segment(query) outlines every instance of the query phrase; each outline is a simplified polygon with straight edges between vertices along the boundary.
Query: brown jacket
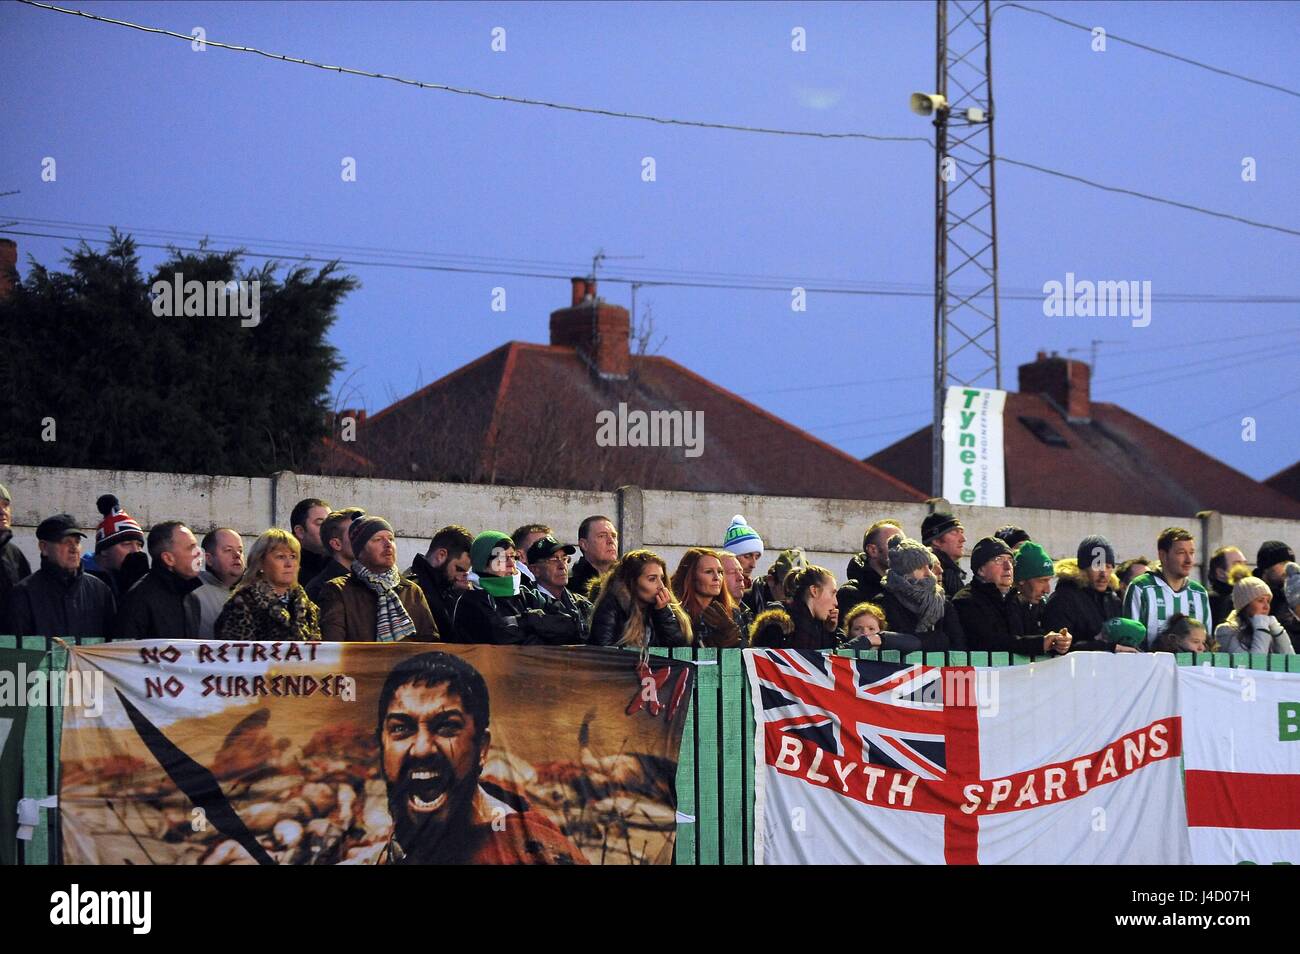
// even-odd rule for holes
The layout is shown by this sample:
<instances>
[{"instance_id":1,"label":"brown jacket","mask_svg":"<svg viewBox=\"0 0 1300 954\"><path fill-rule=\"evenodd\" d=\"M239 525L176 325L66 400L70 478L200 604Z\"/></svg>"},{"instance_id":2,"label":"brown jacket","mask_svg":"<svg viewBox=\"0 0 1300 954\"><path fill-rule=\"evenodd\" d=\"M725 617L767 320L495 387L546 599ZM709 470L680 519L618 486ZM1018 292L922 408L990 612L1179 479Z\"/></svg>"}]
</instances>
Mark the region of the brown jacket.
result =
<instances>
[{"instance_id":1,"label":"brown jacket","mask_svg":"<svg viewBox=\"0 0 1300 954\"><path fill-rule=\"evenodd\" d=\"M329 581L322 587L320 603L320 628L322 640L345 642L374 642L378 599L372 590L349 574ZM419 586L410 580L403 578L397 589L399 599L410 615L416 629L414 640L428 642L440 640L440 636L425 597Z\"/></svg>"}]
</instances>

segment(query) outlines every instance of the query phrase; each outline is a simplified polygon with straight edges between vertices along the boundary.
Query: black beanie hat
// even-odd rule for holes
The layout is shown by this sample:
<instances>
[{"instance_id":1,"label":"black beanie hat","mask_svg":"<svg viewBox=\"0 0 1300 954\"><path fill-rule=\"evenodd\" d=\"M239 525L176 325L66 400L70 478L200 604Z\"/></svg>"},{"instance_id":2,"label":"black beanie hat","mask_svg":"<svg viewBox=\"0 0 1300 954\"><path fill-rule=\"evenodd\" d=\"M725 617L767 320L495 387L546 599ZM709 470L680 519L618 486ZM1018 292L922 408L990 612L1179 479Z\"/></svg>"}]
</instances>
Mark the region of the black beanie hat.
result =
<instances>
[{"instance_id":1,"label":"black beanie hat","mask_svg":"<svg viewBox=\"0 0 1300 954\"><path fill-rule=\"evenodd\" d=\"M1029 534L1022 528L1012 525L1007 525L996 530L993 536L1003 541L1009 547L1013 550L1020 544L1031 539Z\"/></svg>"},{"instance_id":2,"label":"black beanie hat","mask_svg":"<svg viewBox=\"0 0 1300 954\"><path fill-rule=\"evenodd\" d=\"M1261 570L1267 569L1279 563L1296 561L1295 551L1283 541L1271 540L1263 543L1258 550L1256 562L1256 569Z\"/></svg>"},{"instance_id":3,"label":"black beanie hat","mask_svg":"<svg viewBox=\"0 0 1300 954\"><path fill-rule=\"evenodd\" d=\"M972 551L970 565L972 573L976 573L986 563L1000 555L1011 555L1012 551L1003 540L995 537L986 537L977 542Z\"/></svg>"},{"instance_id":4,"label":"black beanie hat","mask_svg":"<svg viewBox=\"0 0 1300 954\"><path fill-rule=\"evenodd\" d=\"M937 511L925 517L922 523L922 543L928 546L934 539L951 530L961 527L960 522L951 512Z\"/></svg>"}]
</instances>

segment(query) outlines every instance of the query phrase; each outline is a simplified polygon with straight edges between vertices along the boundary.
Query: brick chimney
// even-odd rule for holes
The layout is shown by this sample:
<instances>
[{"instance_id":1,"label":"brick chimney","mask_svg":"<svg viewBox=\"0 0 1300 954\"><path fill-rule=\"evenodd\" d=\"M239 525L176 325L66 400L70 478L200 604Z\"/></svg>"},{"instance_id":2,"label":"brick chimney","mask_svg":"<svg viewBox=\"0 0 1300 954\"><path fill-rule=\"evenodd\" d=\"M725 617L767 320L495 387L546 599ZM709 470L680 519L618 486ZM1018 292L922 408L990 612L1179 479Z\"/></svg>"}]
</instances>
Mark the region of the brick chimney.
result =
<instances>
[{"instance_id":1,"label":"brick chimney","mask_svg":"<svg viewBox=\"0 0 1300 954\"><path fill-rule=\"evenodd\" d=\"M18 280L16 267L17 263L17 246L15 241L8 239L0 239L0 299L8 297L14 285Z\"/></svg>"},{"instance_id":2,"label":"brick chimney","mask_svg":"<svg viewBox=\"0 0 1300 954\"><path fill-rule=\"evenodd\" d=\"M630 317L628 311L620 306L609 304L597 297L595 278L574 278L572 282L572 301L569 307L552 312L550 319L550 345L575 348L600 377L610 379L627 379L631 369L630 340Z\"/></svg>"},{"instance_id":3,"label":"brick chimney","mask_svg":"<svg viewBox=\"0 0 1300 954\"><path fill-rule=\"evenodd\" d=\"M1044 394L1057 404L1064 412L1069 421L1087 421L1091 417L1090 384L1091 367L1086 363L1039 351L1035 361L1019 366L1019 389L1021 393Z\"/></svg>"}]
</instances>

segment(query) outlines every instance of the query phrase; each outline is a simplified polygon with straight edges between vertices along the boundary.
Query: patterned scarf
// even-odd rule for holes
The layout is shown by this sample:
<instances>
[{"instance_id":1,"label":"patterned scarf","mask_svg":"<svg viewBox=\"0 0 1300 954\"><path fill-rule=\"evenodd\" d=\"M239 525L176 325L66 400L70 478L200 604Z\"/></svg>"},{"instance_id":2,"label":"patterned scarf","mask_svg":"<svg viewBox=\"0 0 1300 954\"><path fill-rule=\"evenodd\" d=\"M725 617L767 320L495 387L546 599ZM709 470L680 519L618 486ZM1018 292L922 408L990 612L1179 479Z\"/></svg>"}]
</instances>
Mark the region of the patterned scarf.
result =
<instances>
[{"instance_id":1,"label":"patterned scarf","mask_svg":"<svg viewBox=\"0 0 1300 954\"><path fill-rule=\"evenodd\" d=\"M377 642L393 642L403 640L415 635L416 629L410 615L395 592L403 579L395 566L382 573L375 573L355 559L350 567L352 575L376 594L378 600L375 637Z\"/></svg>"},{"instance_id":2,"label":"patterned scarf","mask_svg":"<svg viewBox=\"0 0 1300 954\"><path fill-rule=\"evenodd\" d=\"M945 594L935 577L927 575L915 580L909 575L901 575L891 567L885 577L885 587L896 596L903 606L918 616L916 630L921 633L931 631L942 618L945 611Z\"/></svg>"}]
</instances>

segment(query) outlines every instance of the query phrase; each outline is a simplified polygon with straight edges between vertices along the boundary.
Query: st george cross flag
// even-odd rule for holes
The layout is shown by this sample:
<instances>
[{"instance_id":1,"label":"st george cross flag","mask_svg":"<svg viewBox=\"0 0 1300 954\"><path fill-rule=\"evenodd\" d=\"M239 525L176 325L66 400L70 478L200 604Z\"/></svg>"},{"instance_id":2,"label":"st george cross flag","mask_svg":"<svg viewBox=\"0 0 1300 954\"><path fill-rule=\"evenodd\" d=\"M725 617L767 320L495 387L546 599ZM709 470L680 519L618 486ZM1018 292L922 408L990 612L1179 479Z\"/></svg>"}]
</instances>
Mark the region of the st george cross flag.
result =
<instances>
[{"instance_id":1,"label":"st george cross flag","mask_svg":"<svg viewBox=\"0 0 1300 954\"><path fill-rule=\"evenodd\" d=\"M756 718L755 861L761 864L856 863L1179 864L1190 860L1180 774L1181 726L1176 711L1176 665L1172 655L1081 653L1030 665L1002 668L908 666L788 650L756 650L745 654Z\"/></svg>"},{"instance_id":2,"label":"st george cross flag","mask_svg":"<svg viewBox=\"0 0 1300 954\"><path fill-rule=\"evenodd\" d=\"M1270 863L1300 863L1300 674L1202 667L1183 667L1179 670L1181 703L1185 729L1186 802L1193 862L1207 864Z\"/></svg>"}]
</instances>

